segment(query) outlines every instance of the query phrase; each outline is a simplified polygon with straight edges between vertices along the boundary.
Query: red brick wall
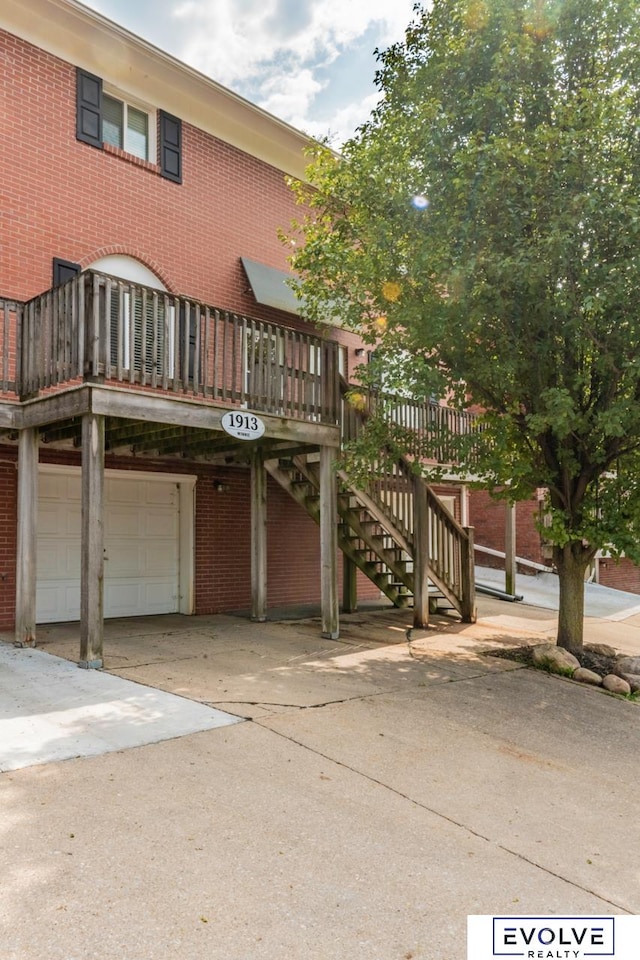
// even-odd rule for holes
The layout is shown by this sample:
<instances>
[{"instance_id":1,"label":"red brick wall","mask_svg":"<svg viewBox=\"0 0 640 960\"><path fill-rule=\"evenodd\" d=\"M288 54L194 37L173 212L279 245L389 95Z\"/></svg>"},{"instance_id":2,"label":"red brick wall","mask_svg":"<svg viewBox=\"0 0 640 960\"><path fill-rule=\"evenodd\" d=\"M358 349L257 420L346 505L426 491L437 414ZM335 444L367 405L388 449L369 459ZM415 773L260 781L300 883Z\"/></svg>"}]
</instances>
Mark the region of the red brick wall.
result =
<instances>
[{"instance_id":1,"label":"red brick wall","mask_svg":"<svg viewBox=\"0 0 640 960\"><path fill-rule=\"evenodd\" d=\"M625 558L617 562L611 559L601 559L598 565L599 569L598 582L605 586L633 593L640 594L640 567Z\"/></svg>"},{"instance_id":2,"label":"red brick wall","mask_svg":"<svg viewBox=\"0 0 640 960\"><path fill-rule=\"evenodd\" d=\"M15 450L0 447L0 630L13 627L15 619L16 568L17 476L17 456Z\"/></svg>"},{"instance_id":3,"label":"red brick wall","mask_svg":"<svg viewBox=\"0 0 640 960\"><path fill-rule=\"evenodd\" d=\"M475 529L475 543L492 549L505 552L505 515L506 507L504 501L492 499L486 491L472 489L469 502L470 523ZM537 500L533 498L516 504L516 555L540 563L549 563L542 556L540 535L535 526L535 519L538 515L539 507ZM476 551L476 562L484 566L503 569L505 564L502 558L496 558L484 553ZM531 572L529 568L523 568L522 572Z\"/></svg>"},{"instance_id":4,"label":"red brick wall","mask_svg":"<svg viewBox=\"0 0 640 960\"><path fill-rule=\"evenodd\" d=\"M218 492L210 482L199 482L196 489L197 522L196 527L196 592L198 613L212 613L250 607L250 533L249 512L250 480L248 470L231 469L224 473L218 469L215 478L222 479L226 489ZM271 607L290 604L319 603L321 598L319 528L300 506L272 479L268 477L267 501L267 604ZM358 598L377 598L380 592L367 578L360 576L358 584ZM341 557L339 553L338 585L341 589Z\"/></svg>"}]
</instances>

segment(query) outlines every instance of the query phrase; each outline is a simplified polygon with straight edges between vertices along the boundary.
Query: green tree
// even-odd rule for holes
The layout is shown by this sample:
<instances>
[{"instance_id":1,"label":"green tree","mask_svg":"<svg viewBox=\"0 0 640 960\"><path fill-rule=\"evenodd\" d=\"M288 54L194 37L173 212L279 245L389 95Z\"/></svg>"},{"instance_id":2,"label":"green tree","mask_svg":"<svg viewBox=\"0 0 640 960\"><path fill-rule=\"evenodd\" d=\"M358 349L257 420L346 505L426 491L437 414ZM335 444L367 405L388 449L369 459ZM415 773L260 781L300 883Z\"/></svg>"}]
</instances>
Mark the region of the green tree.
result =
<instances>
[{"instance_id":1,"label":"green tree","mask_svg":"<svg viewBox=\"0 0 640 960\"><path fill-rule=\"evenodd\" d=\"M335 315L379 344L378 356L395 361L397 381L424 395L444 389L459 406L481 405L486 429L475 448L473 468L493 489L506 484L513 500L527 498L535 488L547 487L554 560L560 580L559 644L573 650L582 646L585 570L601 546L640 560L640 458L640 15L637 0L435 0L430 11L418 8L403 41L378 54L380 104L339 156L319 147L309 170L309 186L297 188L309 210L297 225L305 240L291 262L301 275L307 313L319 323Z\"/></svg>"}]
</instances>

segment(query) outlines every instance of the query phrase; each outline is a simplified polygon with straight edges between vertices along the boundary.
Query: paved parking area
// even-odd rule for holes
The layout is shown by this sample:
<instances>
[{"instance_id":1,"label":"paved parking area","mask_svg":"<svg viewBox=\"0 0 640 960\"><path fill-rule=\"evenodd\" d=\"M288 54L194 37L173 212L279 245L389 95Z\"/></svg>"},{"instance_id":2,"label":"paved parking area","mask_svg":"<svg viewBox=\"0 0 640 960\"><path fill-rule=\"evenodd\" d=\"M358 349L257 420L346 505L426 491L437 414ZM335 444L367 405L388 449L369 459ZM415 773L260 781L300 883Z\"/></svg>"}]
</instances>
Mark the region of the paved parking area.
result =
<instances>
[{"instance_id":1,"label":"paved parking area","mask_svg":"<svg viewBox=\"0 0 640 960\"><path fill-rule=\"evenodd\" d=\"M471 628L440 618L428 630L407 636L408 614L402 611L363 612L344 618L340 641L321 640L316 619L256 624L235 617L169 618L108 623L104 673L71 670L92 680L126 678L142 691L152 689L246 721L113 752L30 766L0 774L3 896L0 901L1 960L282 960L464 960L466 919L469 913L598 915L640 912L637 776L640 706L482 654L487 648L544 638L550 630L550 611L482 602L483 619ZM42 651L75 658L80 647L72 626L41 631ZM640 626L617 624L632 646Z\"/></svg>"}]
</instances>

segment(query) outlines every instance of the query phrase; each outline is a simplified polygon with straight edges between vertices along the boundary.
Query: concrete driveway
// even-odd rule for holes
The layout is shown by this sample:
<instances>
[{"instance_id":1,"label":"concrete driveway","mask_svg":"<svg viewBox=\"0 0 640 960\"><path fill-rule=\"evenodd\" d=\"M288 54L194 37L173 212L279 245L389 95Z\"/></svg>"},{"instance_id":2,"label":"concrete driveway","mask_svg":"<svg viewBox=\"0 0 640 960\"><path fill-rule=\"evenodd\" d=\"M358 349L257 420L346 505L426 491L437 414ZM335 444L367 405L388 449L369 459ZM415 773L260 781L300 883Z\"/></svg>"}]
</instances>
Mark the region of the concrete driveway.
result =
<instances>
[{"instance_id":1,"label":"concrete driveway","mask_svg":"<svg viewBox=\"0 0 640 960\"><path fill-rule=\"evenodd\" d=\"M345 616L341 641L322 641L316 619L255 624L233 617L168 617L108 624L105 672L246 721L113 752L27 767L2 774L2 960L283 960L465 960L467 914L640 914L640 849L638 775L640 705L481 654L488 648L544 638L553 626L551 611L482 600L482 621L470 628L442 618L407 641L408 614L398 610ZM640 624L593 621L589 638L612 641L612 628L630 654L639 647ZM42 650L73 659L79 649L73 627L59 626L41 634Z\"/></svg>"}]
</instances>

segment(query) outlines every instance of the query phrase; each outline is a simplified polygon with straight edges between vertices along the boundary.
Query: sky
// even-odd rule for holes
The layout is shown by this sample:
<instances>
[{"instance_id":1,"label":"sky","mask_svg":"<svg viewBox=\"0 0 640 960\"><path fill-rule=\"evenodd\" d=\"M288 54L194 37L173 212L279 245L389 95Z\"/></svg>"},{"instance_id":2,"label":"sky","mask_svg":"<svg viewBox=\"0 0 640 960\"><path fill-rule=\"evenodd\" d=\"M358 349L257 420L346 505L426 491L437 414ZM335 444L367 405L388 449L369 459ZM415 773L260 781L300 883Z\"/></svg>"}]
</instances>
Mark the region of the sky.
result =
<instances>
[{"instance_id":1,"label":"sky","mask_svg":"<svg viewBox=\"0 0 640 960\"><path fill-rule=\"evenodd\" d=\"M402 37L412 19L415 0L84 0L86 5L306 133L317 138L328 137L332 145L338 148L368 117L378 99L374 83L376 67L375 48L383 49Z\"/></svg>"}]
</instances>

